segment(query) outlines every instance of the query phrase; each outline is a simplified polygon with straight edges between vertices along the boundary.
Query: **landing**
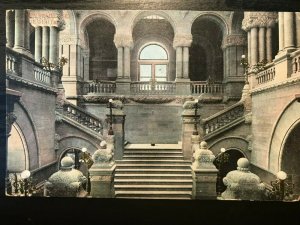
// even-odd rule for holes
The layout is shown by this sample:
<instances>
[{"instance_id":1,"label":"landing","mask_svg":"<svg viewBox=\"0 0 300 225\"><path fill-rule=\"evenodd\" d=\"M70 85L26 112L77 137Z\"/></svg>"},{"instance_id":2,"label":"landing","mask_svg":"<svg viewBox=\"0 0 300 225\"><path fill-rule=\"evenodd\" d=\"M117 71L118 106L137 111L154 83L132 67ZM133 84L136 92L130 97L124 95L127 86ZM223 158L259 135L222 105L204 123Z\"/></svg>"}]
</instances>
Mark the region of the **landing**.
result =
<instances>
[{"instance_id":1,"label":"landing","mask_svg":"<svg viewBox=\"0 0 300 225\"><path fill-rule=\"evenodd\" d=\"M182 149L182 143L180 142L177 144L155 144L155 146L151 146L151 144L129 144L125 146L125 149Z\"/></svg>"}]
</instances>

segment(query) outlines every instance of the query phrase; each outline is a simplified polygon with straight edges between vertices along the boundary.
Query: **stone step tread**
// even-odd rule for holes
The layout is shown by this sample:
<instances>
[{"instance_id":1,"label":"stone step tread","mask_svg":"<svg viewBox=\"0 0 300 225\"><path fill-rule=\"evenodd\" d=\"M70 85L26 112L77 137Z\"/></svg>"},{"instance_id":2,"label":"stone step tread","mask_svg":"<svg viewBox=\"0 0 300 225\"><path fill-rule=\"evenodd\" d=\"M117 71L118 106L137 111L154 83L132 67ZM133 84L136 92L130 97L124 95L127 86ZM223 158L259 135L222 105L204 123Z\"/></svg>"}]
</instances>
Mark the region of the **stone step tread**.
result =
<instances>
[{"instance_id":1,"label":"stone step tread","mask_svg":"<svg viewBox=\"0 0 300 225\"><path fill-rule=\"evenodd\" d=\"M138 174L132 174L126 173L128 174L121 174L117 173L116 172L115 177L130 177L134 176L137 177L141 177L160 176L165 177L163 176L176 177L192 177L192 174L146 174L142 173Z\"/></svg>"},{"instance_id":2,"label":"stone step tread","mask_svg":"<svg viewBox=\"0 0 300 225\"><path fill-rule=\"evenodd\" d=\"M137 159L122 159L124 160L120 160L116 161L117 165L118 163L121 164L119 163L130 162L181 162L187 164L191 164L191 161L189 161L181 159L171 159L173 160L169 159L171 160L165 159L160 160L158 159L154 160L142 159L143 160Z\"/></svg>"},{"instance_id":3,"label":"stone step tread","mask_svg":"<svg viewBox=\"0 0 300 225\"><path fill-rule=\"evenodd\" d=\"M175 188L173 189L180 188L192 188L192 185L138 185L122 184L118 184L113 186L116 188L125 188L123 189L130 188L150 188L148 189L153 188Z\"/></svg>"},{"instance_id":4,"label":"stone step tread","mask_svg":"<svg viewBox=\"0 0 300 225\"><path fill-rule=\"evenodd\" d=\"M120 168L116 168L116 172L122 171L123 172L134 172L138 171L143 172L149 172L153 171L158 172L191 172L191 171L190 167L189 169L152 169L154 168L148 169L132 169Z\"/></svg>"},{"instance_id":5,"label":"stone step tread","mask_svg":"<svg viewBox=\"0 0 300 225\"><path fill-rule=\"evenodd\" d=\"M183 179L185 180L181 179L180 180L168 179L114 179L115 184L117 182L127 183L125 182L134 182L138 183L147 182L159 182L166 183L164 182L176 183L180 182L185 183L189 183L194 181L191 179Z\"/></svg>"},{"instance_id":6,"label":"stone step tread","mask_svg":"<svg viewBox=\"0 0 300 225\"><path fill-rule=\"evenodd\" d=\"M192 192L190 191L155 191L151 190L139 191L132 191L126 190L124 191L115 191L115 193L116 195L121 194L130 194L135 195L135 194L152 195L159 195L163 194L170 195L174 195L181 194L192 195Z\"/></svg>"},{"instance_id":7,"label":"stone step tread","mask_svg":"<svg viewBox=\"0 0 300 225\"><path fill-rule=\"evenodd\" d=\"M125 146L125 149L180 149L180 150L182 149L182 145L180 144L161 144L157 143L157 144L154 145L156 146L151 146L151 144L129 144Z\"/></svg>"},{"instance_id":8,"label":"stone step tread","mask_svg":"<svg viewBox=\"0 0 300 225\"><path fill-rule=\"evenodd\" d=\"M161 159L166 158L174 158L174 159L178 158L183 159L183 156L182 155L178 156L174 155L176 156L172 155L124 155L123 157L123 161L124 159L137 158L152 158L156 159L163 158Z\"/></svg>"},{"instance_id":9,"label":"stone step tread","mask_svg":"<svg viewBox=\"0 0 300 225\"><path fill-rule=\"evenodd\" d=\"M134 167L186 167L188 168L192 165L182 164L118 164L117 166L118 168L123 167L129 167L127 166Z\"/></svg>"},{"instance_id":10,"label":"stone step tread","mask_svg":"<svg viewBox=\"0 0 300 225\"><path fill-rule=\"evenodd\" d=\"M158 199L164 200L162 199L169 200L191 200L191 197L187 197L171 196L167 196L163 197L155 196L157 197L153 196L152 197L148 196L134 196L126 197L122 196L118 196L115 198L126 199L155 199L153 200Z\"/></svg>"},{"instance_id":11,"label":"stone step tread","mask_svg":"<svg viewBox=\"0 0 300 225\"><path fill-rule=\"evenodd\" d=\"M142 150L125 150L124 153L124 155L129 154L183 154L182 151L176 151L178 150L170 151L165 151L149 150L148 151Z\"/></svg>"}]
</instances>

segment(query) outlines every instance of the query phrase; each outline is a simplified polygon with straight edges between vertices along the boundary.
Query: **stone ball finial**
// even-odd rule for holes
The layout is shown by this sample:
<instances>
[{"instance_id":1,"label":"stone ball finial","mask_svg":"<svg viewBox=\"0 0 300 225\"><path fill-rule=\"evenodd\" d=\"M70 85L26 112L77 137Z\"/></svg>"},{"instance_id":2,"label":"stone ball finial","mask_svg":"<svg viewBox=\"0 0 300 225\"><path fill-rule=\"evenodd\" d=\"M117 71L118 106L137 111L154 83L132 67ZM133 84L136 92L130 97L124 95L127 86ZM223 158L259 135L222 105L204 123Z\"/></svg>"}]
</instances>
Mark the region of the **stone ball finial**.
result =
<instances>
[{"instance_id":1,"label":"stone ball finial","mask_svg":"<svg viewBox=\"0 0 300 225\"><path fill-rule=\"evenodd\" d=\"M250 165L250 163L248 159L246 158L240 158L237 162L237 167L238 165L237 169L240 170L248 170Z\"/></svg>"},{"instance_id":2,"label":"stone ball finial","mask_svg":"<svg viewBox=\"0 0 300 225\"><path fill-rule=\"evenodd\" d=\"M73 168L73 167L75 163L73 159L69 156L65 156L61 161L61 168L67 169L69 168Z\"/></svg>"},{"instance_id":3,"label":"stone ball finial","mask_svg":"<svg viewBox=\"0 0 300 225\"><path fill-rule=\"evenodd\" d=\"M207 142L203 141L200 143L200 149L207 149L208 145L207 146Z\"/></svg>"},{"instance_id":4,"label":"stone ball finial","mask_svg":"<svg viewBox=\"0 0 300 225\"><path fill-rule=\"evenodd\" d=\"M100 149L104 149L107 148L107 142L105 141L101 141L100 144Z\"/></svg>"}]
</instances>

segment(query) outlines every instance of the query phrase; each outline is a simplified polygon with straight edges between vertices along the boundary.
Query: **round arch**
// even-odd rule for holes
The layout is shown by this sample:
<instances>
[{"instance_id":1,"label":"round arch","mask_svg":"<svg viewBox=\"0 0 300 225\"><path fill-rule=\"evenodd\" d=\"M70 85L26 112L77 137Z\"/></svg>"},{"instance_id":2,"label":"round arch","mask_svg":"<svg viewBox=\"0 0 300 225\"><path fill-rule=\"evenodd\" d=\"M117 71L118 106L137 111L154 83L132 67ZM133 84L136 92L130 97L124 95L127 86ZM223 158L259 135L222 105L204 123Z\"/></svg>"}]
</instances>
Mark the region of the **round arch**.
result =
<instances>
[{"instance_id":1,"label":"round arch","mask_svg":"<svg viewBox=\"0 0 300 225\"><path fill-rule=\"evenodd\" d=\"M174 35L176 32L176 24L175 22L167 12L161 11L143 11L139 13L133 18L133 19L131 23L131 33L133 33L133 30L136 24L142 19L148 16L156 15L162 17L168 21L171 25L173 29Z\"/></svg>"},{"instance_id":2,"label":"round arch","mask_svg":"<svg viewBox=\"0 0 300 225\"><path fill-rule=\"evenodd\" d=\"M221 28L223 34L223 38L226 35L228 35L230 31L230 29L227 23L223 17L217 13L213 12L206 13L200 12L198 13L200 14L195 15L193 19L192 20L190 29L192 32L192 27L195 21L198 20L206 19L215 23Z\"/></svg>"},{"instance_id":3,"label":"round arch","mask_svg":"<svg viewBox=\"0 0 300 225\"><path fill-rule=\"evenodd\" d=\"M229 25L229 30L230 34L245 34L247 33L243 30L242 29L242 23L244 16L244 12L242 11L235 11L230 14Z\"/></svg>"},{"instance_id":4,"label":"round arch","mask_svg":"<svg viewBox=\"0 0 300 225\"><path fill-rule=\"evenodd\" d=\"M282 154L284 150L284 146L289 135L296 126L300 121L300 102L299 102L295 99L289 103L285 108L281 114L276 121L277 121L274 126L272 135L271 136L269 151L268 167L269 171L275 174L279 171L281 170L282 164L281 166L282 160Z\"/></svg>"}]
</instances>

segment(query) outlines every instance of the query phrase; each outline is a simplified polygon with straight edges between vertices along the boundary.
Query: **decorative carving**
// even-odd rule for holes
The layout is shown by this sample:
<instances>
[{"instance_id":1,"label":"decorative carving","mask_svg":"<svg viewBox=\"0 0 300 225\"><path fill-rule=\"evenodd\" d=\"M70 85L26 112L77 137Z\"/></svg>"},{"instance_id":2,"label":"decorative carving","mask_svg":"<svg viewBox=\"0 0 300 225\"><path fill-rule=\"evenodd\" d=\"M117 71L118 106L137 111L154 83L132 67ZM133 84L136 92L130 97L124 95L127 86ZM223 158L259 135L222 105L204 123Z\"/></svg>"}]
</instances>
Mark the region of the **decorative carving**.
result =
<instances>
[{"instance_id":1,"label":"decorative carving","mask_svg":"<svg viewBox=\"0 0 300 225\"><path fill-rule=\"evenodd\" d=\"M12 112L8 113L6 115L6 134L9 135L11 131L12 124L16 121L17 118L16 115Z\"/></svg>"},{"instance_id":2,"label":"decorative carving","mask_svg":"<svg viewBox=\"0 0 300 225\"><path fill-rule=\"evenodd\" d=\"M173 45L173 46L176 50L177 47L190 47L193 39L192 34L176 34L174 38Z\"/></svg>"},{"instance_id":3,"label":"decorative carving","mask_svg":"<svg viewBox=\"0 0 300 225\"><path fill-rule=\"evenodd\" d=\"M246 36L237 34L231 34L233 35L228 35L223 39L223 43L222 47L225 48L229 47L230 46L239 46L243 45L242 46L247 44L247 41Z\"/></svg>"},{"instance_id":4,"label":"decorative carving","mask_svg":"<svg viewBox=\"0 0 300 225\"><path fill-rule=\"evenodd\" d=\"M77 39L76 35L60 35L59 41L61 45L65 45L63 44L68 45L77 44L78 37Z\"/></svg>"},{"instance_id":5,"label":"decorative carving","mask_svg":"<svg viewBox=\"0 0 300 225\"><path fill-rule=\"evenodd\" d=\"M55 143L55 149L54 147L55 151L59 150L59 144L60 138L61 138L59 134L55 133L54 141Z\"/></svg>"},{"instance_id":6,"label":"decorative carving","mask_svg":"<svg viewBox=\"0 0 300 225\"><path fill-rule=\"evenodd\" d=\"M123 47L127 47L132 48L133 46L133 39L131 34L115 34L114 39L114 41L116 48Z\"/></svg>"},{"instance_id":7,"label":"decorative carving","mask_svg":"<svg viewBox=\"0 0 300 225\"><path fill-rule=\"evenodd\" d=\"M63 122L63 118L62 114L61 114L57 112L55 112L55 122L60 123L62 123Z\"/></svg>"},{"instance_id":8,"label":"decorative carving","mask_svg":"<svg viewBox=\"0 0 300 225\"><path fill-rule=\"evenodd\" d=\"M114 137L110 137L114 135L109 135L107 138L108 142L104 141L103 140L100 144L100 149L99 149L93 154L92 158L94 162L94 166L99 167L109 167L113 166L115 162L114 161L113 157L114 153L113 154L114 148Z\"/></svg>"},{"instance_id":9,"label":"decorative carving","mask_svg":"<svg viewBox=\"0 0 300 225\"><path fill-rule=\"evenodd\" d=\"M251 28L256 27L273 27L277 21L278 19L278 13L276 12L245 12L244 14L244 18L242 24L242 29L246 30L244 31L249 31Z\"/></svg>"},{"instance_id":10,"label":"decorative carving","mask_svg":"<svg viewBox=\"0 0 300 225\"><path fill-rule=\"evenodd\" d=\"M65 22L63 16L63 11L61 10L30 10L29 14L29 18L30 22L34 27L41 26L54 26L58 28L59 30L63 30L65 27Z\"/></svg>"},{"instance_id":11,"label":"decorative carving","mask_svg":"<svg viewBox=\"0 0 300 225\"><path fill-rule=\"evenodd\" d=\"M193 155L194 160L195 160L192 165L192 170L204 168L208 169L216 169L213 163L215 157L211 150L209 150L206 142L204 141L203 140L200 144L200 148L196 149Z\"/></svg>"}]
</instances>

